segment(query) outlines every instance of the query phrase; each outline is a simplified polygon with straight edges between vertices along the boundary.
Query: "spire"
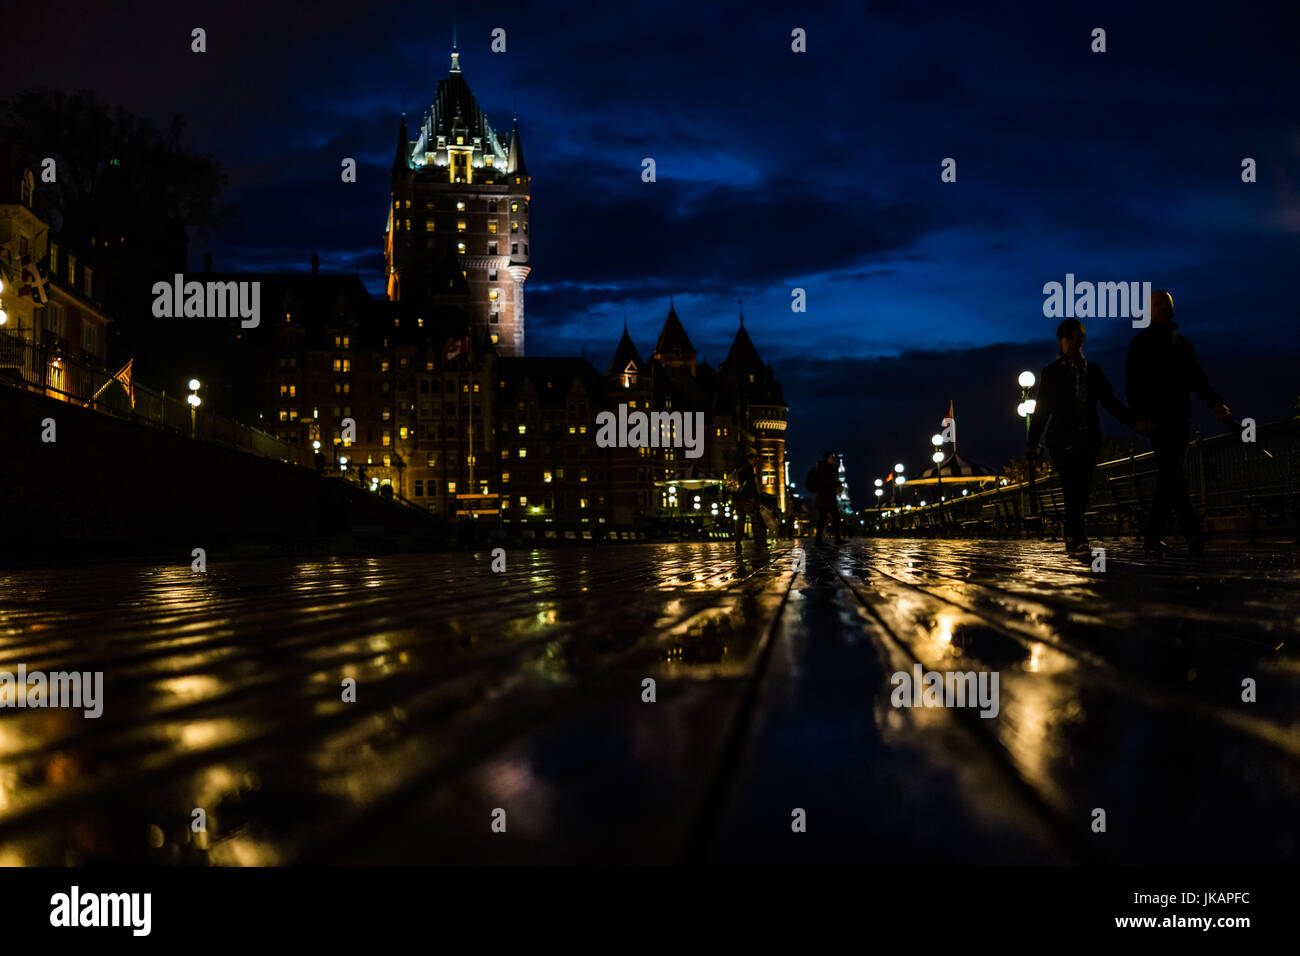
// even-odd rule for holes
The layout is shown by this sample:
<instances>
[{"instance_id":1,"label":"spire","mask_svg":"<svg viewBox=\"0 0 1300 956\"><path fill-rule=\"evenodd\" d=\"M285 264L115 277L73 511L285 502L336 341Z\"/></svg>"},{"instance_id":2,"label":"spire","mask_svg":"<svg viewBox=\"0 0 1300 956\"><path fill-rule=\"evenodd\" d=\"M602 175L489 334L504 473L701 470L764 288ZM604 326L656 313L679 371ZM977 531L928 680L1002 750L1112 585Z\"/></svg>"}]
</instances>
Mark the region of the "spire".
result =
<instances>
[{"instance_id":1,"label":"spire","mask_svg":"<svg viewBox=\"0 0 1300 956\"><path fill-rule=\"evenodd\" d=\"M672 356L689 357L690 363L694 364L696 352L676 313L670 297L670 310L667 316L654 351L654 357Z\"/></svg>"},{"instance_id":2,"label":"spire","mask_svg":"<svg viewBox=\"0 0 1300 956\"><path fill-rule=\"evenodd\" d=\"M528 175L521 145L518 123L516 117L511 136L507 171L511 174Z\"/></svg>"},{"instance_id":3,"label":"spire","mask_svg":"<svg viewBox=\"0 0 1300 956\"><path fill-rule=\"evenodd\" d=\"M630 337L625 323L623 332L612 359L606 371L607 377L618 377L628 373L629 364L633 365L633 373L640 373L644 367L641 357Z\"/></svg>"},{"instance_id":4,"label":"spire","mask_svg":"<svg viewBox=\"0 0 1300 956\"><path fill-rule=\"evenodd\" d=\"M743 298L738 298L739 314L739 321L742 329L744 325L743 306Z\"/></svg>"},{"instance_id":5,"label":"spire","mask_svg":"<svg viewBox=\"0 0 1300 956\"><path fill-rule=\"evenodd\" d=\"M457 47L456 30L455 24L453 27L453 46L451 54L451 61L450 72L460 72L459 55Z\"/></svg>"},{"instance_id":6,"label":"spire","mask_svg":"<svg viewBox=\"0 0 1300 956\"><path fill-rule=\"evenodd\" d=\"M393 167L393 172L410 170L409 159L410 145L407 132L405 112L403 110L400 121Z\"/></svg>"}]
</instances>

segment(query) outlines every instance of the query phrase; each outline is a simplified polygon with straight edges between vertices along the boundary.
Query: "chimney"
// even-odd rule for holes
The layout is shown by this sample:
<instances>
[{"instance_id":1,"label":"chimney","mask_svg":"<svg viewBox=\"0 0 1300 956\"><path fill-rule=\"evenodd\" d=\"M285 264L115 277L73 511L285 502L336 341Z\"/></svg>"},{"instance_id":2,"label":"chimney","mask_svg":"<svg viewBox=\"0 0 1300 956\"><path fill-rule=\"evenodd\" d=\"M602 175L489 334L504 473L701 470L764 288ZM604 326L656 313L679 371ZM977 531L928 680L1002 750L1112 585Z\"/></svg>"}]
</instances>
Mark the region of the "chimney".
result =
<instances>
[{"instance_id":1,"label":"chimney","mask_svg":"<svg viewBox=\"0 0 1300 956\"><path fill-rule=\"evenodd\" d=\"M311 270L313 275L317 275L319 271L319 262L320 262L318 254L313 253L311 257Z\"/></svg>"},{"instance_id":2,"label":"chimney","mask_svg":"<svg viewBox=\"0 0 1300 956\"><path fill-rule=\"evenodd\" d=\"M204 253L203 262L204 273L212 273L212 255L210 251Z\"/></svg>"}]
</instances>

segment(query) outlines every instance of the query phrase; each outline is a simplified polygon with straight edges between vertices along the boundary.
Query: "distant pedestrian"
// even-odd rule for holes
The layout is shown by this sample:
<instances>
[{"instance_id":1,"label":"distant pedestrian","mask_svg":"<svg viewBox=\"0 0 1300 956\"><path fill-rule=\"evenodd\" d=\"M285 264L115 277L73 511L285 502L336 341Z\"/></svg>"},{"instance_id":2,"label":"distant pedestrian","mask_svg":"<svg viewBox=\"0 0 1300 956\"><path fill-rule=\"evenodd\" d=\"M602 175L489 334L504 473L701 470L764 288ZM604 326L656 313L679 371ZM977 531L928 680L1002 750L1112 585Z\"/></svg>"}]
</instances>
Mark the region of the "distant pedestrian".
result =
<instances>
[{"instance_id":1,"label":"distant pedestrian","mask_svg":"<svg viewBox=\"0 0 1300 956\"><path fill-rule=\"evenodd\" d=\"M757 453L751 450L745 454L745 465L740 468L734 477L739 488L733 493L734 531L736 545L739 549L744 535L745 518L749 517L755 539L761 547L767 547L767 527L760 508L759 482L757 468L759 459Z\"/></svg>"},{"instance_id":2,"label":"distant pedestrian","mask_svg":"<svg viewBox=\"0 0 1300 956\"><path fill-rule=\"evenodd\" d=\"M837 546L842 543L841 518L839 507L838 496L843 487L838 478L838 458L832 451L826 451L807 478L808 489L814 492L814 504L817 511L817 520L815 538L815 544L823 544L823 532L827 524L831 524Z\"/></svg>"},{"instance_id":3,"label":"distant pedestrian","mask_svg":"<svg viewBox=\"0 0 1300 956\"><path fill-rule=\"evenodd\" d=\"M1168 511L1175 511L1191 552L1200 553L1208 537L1191 504L1184 463L1190 428L1191 409L1188 390L1196 392L1223 424L1232 421L1231 413L1223 398L1210 383L1188 339L1176 333L1172 294L1160 289L1152 294L1149 306L1150 325L1132 338L1127 357L1126 391L1138 432L1150 436L1155 456L1157 483L1145 530L1145 546L1149 552L1164 553L1171 549L1163 539Z\"/></svg>"},{"instance_id":4,"label":"distant pedestrian","mask_svg":"<svg viewBox=\"0 0 1300 956\"><path fill-rule=\"evenodd\" d=\"M1047 447L1060 478L1065 509L1063 533L1066 550L1072 553L1089 551L1085 525L1085 516L1090 496L1094 470L1100 449L1101 435L1097 404L1103 405L1110 414L1130 428L1135 424L1132 414L1118 399L1100 366L1085 359L1082 351L1088 330L1078 319L1068 318L1061 323L1056 332L1059 350L1058 358L1041 371L1037 399L1027 438L1027 453L1032 460L1040 454L1039 442L1045 430Z\"/></svg>"}]
</instances>

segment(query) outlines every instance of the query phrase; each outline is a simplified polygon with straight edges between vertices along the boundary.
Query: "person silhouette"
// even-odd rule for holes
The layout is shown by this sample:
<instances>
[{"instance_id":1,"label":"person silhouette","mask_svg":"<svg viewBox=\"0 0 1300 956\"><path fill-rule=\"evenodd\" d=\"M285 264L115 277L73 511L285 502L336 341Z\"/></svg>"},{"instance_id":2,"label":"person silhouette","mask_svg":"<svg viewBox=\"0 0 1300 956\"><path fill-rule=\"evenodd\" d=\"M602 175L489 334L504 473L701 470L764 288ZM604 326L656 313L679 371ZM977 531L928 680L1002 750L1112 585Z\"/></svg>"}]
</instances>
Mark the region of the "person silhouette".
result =
<instances>
[{"instance_id":1,"label":"person silhouette","mask_svg":"<svg viewBox=\"0 0 1300 956\"><path fill-rule=\"evenodd\" d=\"M1163 539L1168 511L1176 512L1191 553L1201 552L1208 536L1191 503L1184 465L1190 427L1191 408L1188 390L1197 392L1222 424L1232 421L1231 412L1221 395L1213 388L1188 339L1176 333L1174 300L1168 291L1156 290L1149 299L1150 325L1132 338L1127 355L1126 394L1136 421L1135 429L1150 438L1155 456L1157 483L1145 528L1144 541L1147 551L1163 554L1171 549Z\"/></svg>"},{"instance_id":2,"label":"person silhouette","mask_svg":"<svg viewBox=\"0 0 1300 956\"><path fill-rule=\"evenodd\" d=\"M1100 448L1101 431L1097 408L1099 402L1114 418L1131 428L1135 418L1119 400L1101 367L1084 359L1083 348L1087 334L1086 326L1076 318L1067 318L1058 327L1056 334L1059 351L1058 358L1041 371L1036 407L1031 417L1026 453L1031 459L1038 457L1040 438L1046 430L1046 443L1060 478L1065 509L1063 534L1067 553L1088 552L1085 520L1095 467Z\"/></svg>"}]
</instances>

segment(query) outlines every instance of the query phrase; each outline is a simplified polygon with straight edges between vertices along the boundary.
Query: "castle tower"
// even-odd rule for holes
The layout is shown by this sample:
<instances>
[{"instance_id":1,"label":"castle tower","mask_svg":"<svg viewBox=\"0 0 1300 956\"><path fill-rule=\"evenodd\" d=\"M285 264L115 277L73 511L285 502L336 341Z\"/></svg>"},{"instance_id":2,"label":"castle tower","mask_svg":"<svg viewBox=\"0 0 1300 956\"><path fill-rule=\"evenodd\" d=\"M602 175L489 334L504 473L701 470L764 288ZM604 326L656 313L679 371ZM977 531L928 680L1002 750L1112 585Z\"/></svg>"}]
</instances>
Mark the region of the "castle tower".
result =
<instances>
[{"instance_id":1,"label":"castle tower","mask_svg":"<svg viewBox=\"0 0 1300 956\"><path fill-rule=\"evenodd\" d=\"M720 370L719 407L731 413L744 430L745 438L759 455L759 491L775 495L782 512L787 508L785 437L787 413L782 387L770 365L765 365L745 327L742 313L739 328Z\"/></svg>"},{"instance_id":2,"label":"castle tower","mask_svg":"<svg viewBox=\"0 0 1300 956\"><path fill-rule=\"evenodd\" d=\"M468 288L473 323L504 357L525 354L523 286L531 270L530 205L531 179L526 169L517 120L509 136L497 133L476 101L461 70L458 51L453 47L448 75L438 82L436 94L411 141L404 114L399 126L384 244L387 293L390 300L420 303L430 299L434 275L449 252L458 257Z\"/></svg>"}]
</instances>

